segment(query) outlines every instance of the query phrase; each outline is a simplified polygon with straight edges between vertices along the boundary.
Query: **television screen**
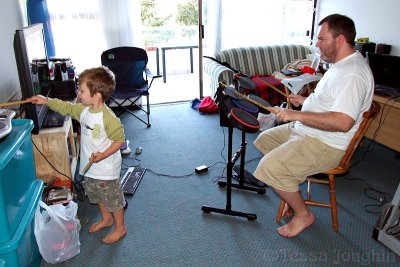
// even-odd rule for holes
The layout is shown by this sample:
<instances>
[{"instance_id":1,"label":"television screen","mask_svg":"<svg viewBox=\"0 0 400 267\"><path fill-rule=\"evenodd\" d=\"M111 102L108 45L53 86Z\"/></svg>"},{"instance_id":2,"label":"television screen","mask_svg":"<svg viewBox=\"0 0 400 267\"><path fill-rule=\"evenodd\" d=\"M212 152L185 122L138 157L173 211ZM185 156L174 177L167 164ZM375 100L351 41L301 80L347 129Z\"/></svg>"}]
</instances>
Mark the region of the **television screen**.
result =
<instances>
[{"instance_id":1,"label":"television screen","mask_svg":"<svg viewBox=\"0 0 400 267\"><path fill-rule=\"evenodd\" d=\"M43 24L34 24L24 28L15 30L14 39L14 49L20 83L22 98L25 99L40 93L42 93L40 83L49 79L49 62L47 54L43 28ZM36 105L29 103L24 105L25 118L31 119L34 123L33 134L37 134L40 129L47 112L47 107L44 105Z\"/></svg>"},{"instance_id":2,"label":"television screen","mask_svg":"<svg viewBox=\"0 0 400 267\"><path fill-rule=\"evenodd\" d=\"M400 57L391 55L383 54L371 53L367 53L367 58L368 62L373 74L375 83L375 91L395 96L400 96Z\"/></svg>"}]
</instances>

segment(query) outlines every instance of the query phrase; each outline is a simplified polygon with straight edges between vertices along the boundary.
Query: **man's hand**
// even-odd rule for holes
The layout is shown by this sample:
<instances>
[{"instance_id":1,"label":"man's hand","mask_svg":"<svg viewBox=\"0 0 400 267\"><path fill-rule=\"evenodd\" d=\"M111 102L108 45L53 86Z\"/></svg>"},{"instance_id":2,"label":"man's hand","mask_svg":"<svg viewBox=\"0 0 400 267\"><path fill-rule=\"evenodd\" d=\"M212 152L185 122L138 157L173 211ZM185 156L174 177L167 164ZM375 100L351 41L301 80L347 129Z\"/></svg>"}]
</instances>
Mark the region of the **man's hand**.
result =
<instances>
[{"instance_id":1,"label":"man's hand","mask_svg":"<svg viewBox=\"0 0 400 267\"><path fill-rule=\"evenodd\" d=\"M276 112L275 115L278 120L284 122L292 121L297 120L296 117L296 113L297 115L300 111L293 110L285 108L275 107L274 108Z\"/></svg>"},{"instance_id":2,"label":"man's hand","mask_svg":"<svg viewBox=\"0 0 400 267\"><path fill-rule=\"evenodd\" d=\"M297 107L303 104L306 98L307 97L299 96L301 95L290 94L288 97L288 101L296 107Z\"/></svg>"},{"instance_id":3,"label":"man's hand","mask_svg":"<svg viewBox=\"0 0 400 267\"><path fill-rule=\"evenodd\" d=\"M35 104L42 104L46 105L48 102L48 98L41 95L38 95L31 97L26 100L29 101Z\"/></svg>"}]
</instances>

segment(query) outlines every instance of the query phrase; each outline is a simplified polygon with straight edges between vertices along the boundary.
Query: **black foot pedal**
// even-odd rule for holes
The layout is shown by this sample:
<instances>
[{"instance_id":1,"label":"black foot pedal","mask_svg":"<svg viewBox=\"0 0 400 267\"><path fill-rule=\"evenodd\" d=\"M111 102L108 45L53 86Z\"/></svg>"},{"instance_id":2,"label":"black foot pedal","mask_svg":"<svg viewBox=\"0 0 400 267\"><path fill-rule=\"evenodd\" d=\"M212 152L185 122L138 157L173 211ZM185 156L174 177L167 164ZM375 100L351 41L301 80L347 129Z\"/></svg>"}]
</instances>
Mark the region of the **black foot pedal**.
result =
<instances>
[{"instance_id":1,"label":"black foot pedal","mask_svg":"<svg viewBox=\"0 0 400 267\"><path fill-rule=\"evenodd\" d=\"M255 178L252 174L245 169L244 170L244 182L258 187L267 187L267 184L264 183ZM233 167L233 171L236 173L232 176L235 180L239 180L240 171L240 167L241 166L237 165Z\"/></svg>"}]
</instances>

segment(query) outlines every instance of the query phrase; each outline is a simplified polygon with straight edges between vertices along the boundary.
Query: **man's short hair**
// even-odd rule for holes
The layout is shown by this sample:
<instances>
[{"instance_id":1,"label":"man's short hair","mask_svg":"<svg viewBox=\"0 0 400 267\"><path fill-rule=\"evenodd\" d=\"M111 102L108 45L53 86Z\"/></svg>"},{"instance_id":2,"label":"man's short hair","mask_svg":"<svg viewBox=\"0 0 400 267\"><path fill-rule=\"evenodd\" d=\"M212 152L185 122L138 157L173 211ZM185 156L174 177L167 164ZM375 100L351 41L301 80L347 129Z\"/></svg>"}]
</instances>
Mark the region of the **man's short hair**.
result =
<instances>
[{"instance_id":1,"label":"man's short hair","mask_svg":"<svg viewBox=\"0 0 400 267\"><path fill-rule=\"evenodd\" d=\"M90 92L91 97L97 92L102 95L103 101L105 101L111 96L115 89L116 83L115 76L113 72L103 65L99 67L91 68L85 70L80 74L78 79L79 83L85 82Z\"/></svg>"},{"instance_id":2,"label":"man's short hair","mask_svg":"<svg viewBox=\"0 0 400 267\"><path fill-rule=\"evenodd\" d=\"M356 33L355 25L352 19L346 16L339 14L333 14L326 17L319 22L319 26L326 22L328 25L329 31L332 35L335 38L341 34L344 35L346 42L353 46L355 45L355 41Z\"/></svg>"}]
</instances>

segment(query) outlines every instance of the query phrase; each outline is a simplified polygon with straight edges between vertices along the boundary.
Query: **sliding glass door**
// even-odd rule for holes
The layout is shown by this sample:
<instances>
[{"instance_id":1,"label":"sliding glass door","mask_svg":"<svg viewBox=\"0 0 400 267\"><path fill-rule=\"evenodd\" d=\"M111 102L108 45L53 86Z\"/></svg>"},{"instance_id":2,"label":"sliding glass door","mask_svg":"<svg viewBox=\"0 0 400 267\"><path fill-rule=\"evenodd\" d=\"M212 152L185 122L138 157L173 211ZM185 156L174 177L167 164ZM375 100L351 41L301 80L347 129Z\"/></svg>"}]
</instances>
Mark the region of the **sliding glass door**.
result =
<instances>
[{"instance_id":1,"label":"sliding glass door","mask_svg":"<svg viewBox=\"0 0 400 267\"><path fill-rule=\"evenodd\" d=\"M311 39L306 34L311 28L312 13L314 0L251 0L245 1L237 0L86 0L47 0L57 57L71 57L78 73L86 68L100 65L100 56L103 51L116 46L136 46L145 48L149 56L149 67L155 73L160 73L164 77L156 80L152 88L150 102L155 103L181 101L210 95L211 91L207 75L203 75L203 56L213 56L217 52L230 48L274 44L296 43L309 44Z\"/></svg>"}]
</instances>

